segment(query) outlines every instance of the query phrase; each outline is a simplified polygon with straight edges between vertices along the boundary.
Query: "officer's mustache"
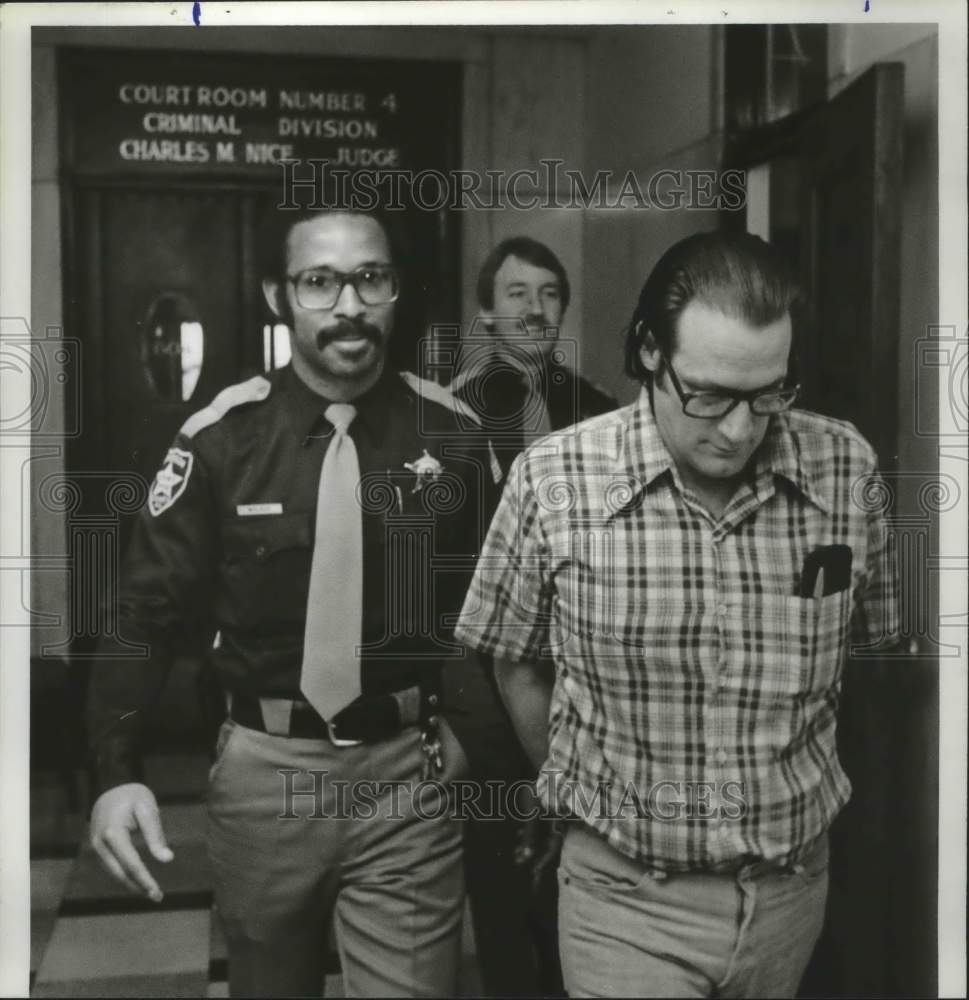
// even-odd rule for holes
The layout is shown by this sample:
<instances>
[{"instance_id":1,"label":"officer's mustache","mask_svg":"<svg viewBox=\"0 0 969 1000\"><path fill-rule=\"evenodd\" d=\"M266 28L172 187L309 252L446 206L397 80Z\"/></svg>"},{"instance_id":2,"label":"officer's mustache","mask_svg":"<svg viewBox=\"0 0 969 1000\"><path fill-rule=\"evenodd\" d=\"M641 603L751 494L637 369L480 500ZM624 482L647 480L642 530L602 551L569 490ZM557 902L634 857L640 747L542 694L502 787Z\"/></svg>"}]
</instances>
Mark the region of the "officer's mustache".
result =
<instances>
[{"instance_id":1,"label":"officer's mustache","mask_svg":"<svg viewBox=\"0 0 969 1000\"><path fill-rule=\"evenodd\" d=\"M363 320L347 319L341 319L336 325L328 327L319 331L316 336L317 348L322 351L329 343L344 338L363 337L369 340L377 346L381 346L382 338L380 330L374 325Z\"/></svg>"}]
</instances>

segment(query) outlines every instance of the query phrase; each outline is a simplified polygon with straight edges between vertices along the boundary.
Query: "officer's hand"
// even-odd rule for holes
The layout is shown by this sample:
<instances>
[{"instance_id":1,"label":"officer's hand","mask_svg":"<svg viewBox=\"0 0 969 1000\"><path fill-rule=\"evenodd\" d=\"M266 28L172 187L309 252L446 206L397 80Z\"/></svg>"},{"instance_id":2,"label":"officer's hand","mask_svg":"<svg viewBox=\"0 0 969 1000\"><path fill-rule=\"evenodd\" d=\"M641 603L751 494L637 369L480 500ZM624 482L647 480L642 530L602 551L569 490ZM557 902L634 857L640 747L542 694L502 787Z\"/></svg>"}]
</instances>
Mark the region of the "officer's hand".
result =
<instances>
[{"instance_id":1,"label":"officer's hand","mask_svg":"<svg viewBox=\"0 0 969 1000\"><path fill-rule=\"evenodd\" d=\"M131 832L139 829L153 857L160 862L169 862L174 857L166 842L155 796L147 786L139 783L128 783L110 789L98 798L92 810L90 832L91 843L105 867L115 878L137 894L146 896L156 903L164 897L162 891L144 864L131 839Z\"/></svg>"}]
</instances>

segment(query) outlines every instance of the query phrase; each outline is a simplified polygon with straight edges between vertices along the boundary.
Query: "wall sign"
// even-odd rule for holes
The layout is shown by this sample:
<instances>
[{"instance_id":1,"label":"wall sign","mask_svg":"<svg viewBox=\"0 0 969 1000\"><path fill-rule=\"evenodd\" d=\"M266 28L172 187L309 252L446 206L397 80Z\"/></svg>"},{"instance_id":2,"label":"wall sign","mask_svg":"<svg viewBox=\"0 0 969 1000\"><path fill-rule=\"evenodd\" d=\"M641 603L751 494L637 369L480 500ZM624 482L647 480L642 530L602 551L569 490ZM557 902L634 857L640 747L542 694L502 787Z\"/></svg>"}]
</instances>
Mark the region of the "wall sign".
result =
<instances>
[{"instance_id":1,"label":"wall sign","mask_svg":"<svg viewBox=\"0 0 969 1000\"><path fill-rule=\"evenodd\" d=\"M170 174L278 177L280 159L327 159L333 169L427 169L453 161L460 80L458 68L453 65L396 61L188 53L91 51L66 51L61 67L61 93L69 165L78 174Z\"/></svg>"}]
</instances>

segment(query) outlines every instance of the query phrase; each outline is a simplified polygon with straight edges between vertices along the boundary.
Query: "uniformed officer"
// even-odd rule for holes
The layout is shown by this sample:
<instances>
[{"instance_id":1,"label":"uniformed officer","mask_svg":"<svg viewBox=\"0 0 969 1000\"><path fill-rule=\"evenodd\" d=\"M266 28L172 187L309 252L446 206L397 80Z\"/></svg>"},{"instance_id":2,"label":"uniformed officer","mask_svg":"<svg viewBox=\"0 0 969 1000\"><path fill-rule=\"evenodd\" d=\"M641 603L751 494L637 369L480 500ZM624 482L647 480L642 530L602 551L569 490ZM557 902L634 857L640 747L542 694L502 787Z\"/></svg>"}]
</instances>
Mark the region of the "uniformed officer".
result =
<instances>
[{"instance_id":1,"label":"uniformed officer","mask_svg":"<svg viewBox=\"0 0 969 1000\"><path fill-rule=\"evenodd\" d=\"M121 634L146 646L145 660L102 659L93 676L90 726L102 788L91 816L91 841L108 870L129 888L158 901L162 892L131 841L139 830L154 860L171 861L153 793L138 778L146 716L176 651L215 635L211 659L231 702L209 781L209 848L216 900L227 936L231 995L320 995L327 928L334 922L347 995L447 995L455 986L464 890L459 831L446 806L447 783L467 767L461 746L439 712L441 660L462 656L441 623L460 606L480 535L482 476L473 457L456 440L455 404L445 392L385 363L400 286L387 225L375 214L330 211L282 213L279 264L262 284L269 306L292 330L292 366L229 388L184 425L156 478L127 552L120 599Z\"/></svg>"}]
</instances>

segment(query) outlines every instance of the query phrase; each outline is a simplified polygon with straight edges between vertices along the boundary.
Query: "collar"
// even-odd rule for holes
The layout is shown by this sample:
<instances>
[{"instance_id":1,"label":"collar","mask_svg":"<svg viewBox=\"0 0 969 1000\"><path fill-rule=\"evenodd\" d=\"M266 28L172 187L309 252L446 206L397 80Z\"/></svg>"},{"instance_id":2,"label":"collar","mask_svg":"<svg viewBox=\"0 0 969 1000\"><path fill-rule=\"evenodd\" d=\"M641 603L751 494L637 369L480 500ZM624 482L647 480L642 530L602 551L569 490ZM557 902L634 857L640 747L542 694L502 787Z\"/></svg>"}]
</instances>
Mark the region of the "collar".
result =
<instances>
[{"instance_id":1,"label":"collar","mask_svg":"<svg viewBox=\"0 0 969 1000\"><path fill-rule=\"evenodd\" d=\"M304 383L289 364L280 374L280 389L292 423L303 444L312 437L327 436L332 432L332 425L325 419L325 411L332 401L317 393ZM358 412L352 426L361 428L376 447L382 443L387 427L391 405L402 383L396 372L386 366L374 385L359 397L350 401Z\"/></svg>"},{"instance_id":2,"label":"collar","mask_svg":"<svg viewBox=\"0 0 969 1000\"><path fill-rule=\"evenodd\" d=\"M791 430L788 414L784 413L772 418L764 439L754 457L754 489L760 497L772 489L774 477L781 477L792 485L807 499L825 513L830 513L830 507L819 484L816 469L804 462L798 439Z\"/></svg>"},{"instance_id":3,"label":"collar","mask_svg":"<svg viewBox=\"0 0 969 1000\"><path fill-rule=\"evenodd\" d=\"M623 423L620 428L620 439L615 469L618 473L628 475L637 486L636 493L649 489L664 473L669 472L678 480L674 462L659 433L650 403L648 391L644 385L635 404L626 409Z\"/></svg>"},{"instance_id":4,"label":"collar","mask_svg":"<svg viewBox=\"0 0 969 1000\"><path fill-rule=\"evenodd\" d=\"M629 477L633 486L633 497L651 488L665 473L669 473L681 492L683 487L674 462L659 432L650 403L648 390L644 386L636 403L627 409L620 431L621 435L615 467L615 472ZM763 502L772 494L774 477L781 477L790 483L812 503L827 514L831 512L817 481L816 473L804 463L798 442L791 430L787 414L781 414L772 419L764 439L754 455L751 480L758 499Z\"/></svg>"}]
</instances>

